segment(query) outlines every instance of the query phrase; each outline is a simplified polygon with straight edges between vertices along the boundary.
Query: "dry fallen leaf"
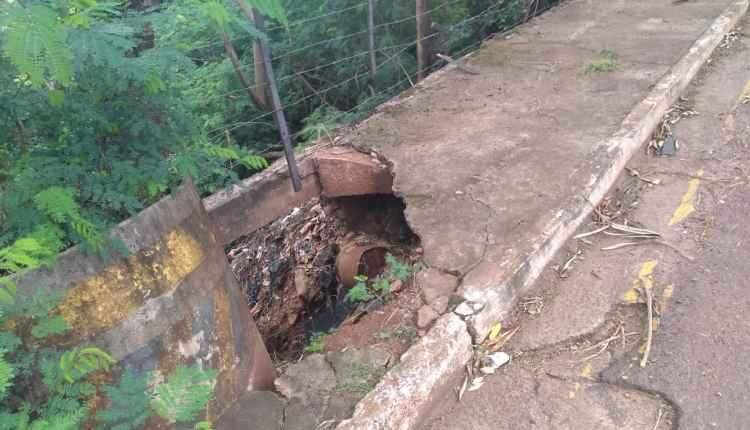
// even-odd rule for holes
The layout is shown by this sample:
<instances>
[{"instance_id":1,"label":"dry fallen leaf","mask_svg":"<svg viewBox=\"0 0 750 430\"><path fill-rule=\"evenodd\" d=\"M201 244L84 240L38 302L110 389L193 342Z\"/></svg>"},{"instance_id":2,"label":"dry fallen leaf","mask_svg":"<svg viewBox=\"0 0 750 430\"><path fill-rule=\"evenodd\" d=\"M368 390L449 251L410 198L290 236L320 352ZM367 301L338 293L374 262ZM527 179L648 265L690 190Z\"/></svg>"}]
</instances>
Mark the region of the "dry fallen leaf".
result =
<instances>
[{"instance_id":1,"label":"dry fallen leaf","mask_svg":"<svg viewBox=\"0 0 750 430\"><path fill-rule=\"evenodd\" d=\"M502 330L502 323L498 322L491 327L488 337L489 340L493 340L498 337Z\"/></svg>"}]
</instances>

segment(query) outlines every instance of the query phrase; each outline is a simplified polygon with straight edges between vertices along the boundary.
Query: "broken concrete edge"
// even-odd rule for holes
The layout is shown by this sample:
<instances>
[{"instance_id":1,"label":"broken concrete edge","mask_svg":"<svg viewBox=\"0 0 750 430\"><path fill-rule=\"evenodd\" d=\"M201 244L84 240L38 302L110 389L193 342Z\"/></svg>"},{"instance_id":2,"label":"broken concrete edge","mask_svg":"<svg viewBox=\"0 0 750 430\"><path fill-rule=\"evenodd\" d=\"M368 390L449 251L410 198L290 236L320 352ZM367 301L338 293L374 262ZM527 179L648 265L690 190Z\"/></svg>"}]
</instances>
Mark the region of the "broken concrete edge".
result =
<instances>
[{"instance_id":1,"label":"broken concrete edge","mask_svg":"<svg viewBox=\"0 0 750 430\"><path fill-rule=\"evenodd\" d=\"M402 355L401 362L389 371L374 389L357 404L352 418L341 422L336 428L340 430L389 429L408 429L417 424L422 407L430 402L435 396L436 392L435 388L440 386L467 362L473 355L472 340L468 333L465 323L456 315L450 313L442 316L428 333Z\"/></svg>"},{"instance_id":2,"label":"broken concrete edge","mask_svg":"<svg viewBox=\"0 0 750 430\"><path fill-rule=\"evenodd\" d=\"M356 406L354 415L337 426L338 430L361 429L408 429L416 426L432 400L452 375L460 371L473 355L473 343L481 342L494 323L507 318L516 302L535 282L562 246L575 232L612 187L634 154L648 139L670 107L687 87L712 54L723 38L747 12L750 0L737 0L726 9L692 46L688 52L659 82L645 99L635 107L622 123L620 129L600 145L592 155L592 164L595 172L582 189L575 192L564 209L558 212L541 235L531 241L530 250L525 257L514 261L515 270L503 279L497 279L493 287L463 286L463 299L482 304L482 309L478 314L462 319L452 313L442 316L427 334L408 350L402 357L400 363L384 376L383 380ZM382 107L399 105L411 96L405 96Z\"/></svg>"},{"instance_id":3,"label":"broken concrete edge","mask_svg":"<svg viewBox=\"0 0 750 430\"><path fill-rule=\"evenodd\" d=\"M303 185L301 192L294 192L290 183L285 160L279 160L266 170L226 189L205 198L204 205L215 227L218 243L226 245L241 237L253 232L288 213L293 209L318 196L335 197L391 193L393 179L388 166L380 161L377 156L361 152L349 146L320 145L306 150L298 159L298 165Z\"/></svg>"}]
</instances>

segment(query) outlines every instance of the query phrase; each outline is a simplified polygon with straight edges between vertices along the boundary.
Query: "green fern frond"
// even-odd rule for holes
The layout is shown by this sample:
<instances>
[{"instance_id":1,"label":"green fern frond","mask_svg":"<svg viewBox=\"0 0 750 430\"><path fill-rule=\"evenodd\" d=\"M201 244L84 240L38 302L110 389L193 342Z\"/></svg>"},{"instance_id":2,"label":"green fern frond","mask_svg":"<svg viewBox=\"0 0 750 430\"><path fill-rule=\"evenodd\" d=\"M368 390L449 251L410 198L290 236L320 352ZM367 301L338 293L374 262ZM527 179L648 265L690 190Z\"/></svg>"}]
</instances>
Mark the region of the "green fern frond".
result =
<instances>
[{"instance_id":1,"label":"green fern frond","mask_svg":"<svg viewBox=\"0 0 750 430\"><path fill-rule=\"evenodd\" d=\"M76 193L72 189L60 187L51 187L36 194L33 198L36 207L48 215L55 223L62 224L72 219L76 219L80 217L79 212L79 206L74 197Z\"/></svg>"},{"instance_id":2,"label":"green fern frond","mask_svg":"<svg viewBox=\"0 0 750 430\"><path fill-rule=\"evenodd\" d=\"M66 25L77 28L89 28L93 20L99 19L104 20L114 18L122 15L119 9L121 6L120 2L112 1L107 1L101 2L93 0L72 0L68 6L69 15L62 20Z\"/></svg>"},{"instance_id":3,"label":"green fern frond","mask_svg":"<svg viewBox=\"0 0 750 430\"><path fill-rule=\"evenodd\" d=\"M72 60L72 54L67 42L67 33L65 27L59 22L57 13L51 8L37 4L25 8L16 4L10 8L2 23L6 28L3 37L4 41L3 50L19 73L27 76L33 87L39 88L44 81L48 79L53 80L63 85L69 84L73 79Z\"/></svg>"},{"instance_id":4,"label":"green fern frond","mask_svg":"<svg viewBox=\"0 0 750 430\"><path fill-rule=\"evenodd\" d=\"M29 430L78 430L88 413L88 409L84 407L79 407L79 408L66 414L47 417L33 421L29 427Z\"/></svg>"},{"instance_id":5,"label":"green fern frond","mask_svg":"<svg viewBox=\"0 0 750 430\"><path fill-rule=\"evenodd\" d=\"M70 327L65 319L60 314L52 317L43 319L32 327L31 333L34 338L41 339L51 336L64 333L70 329Z\"/></svg>"},{"instance_id":6,"label":"green fern frond","mask_svg":"<svg viewBox=\"0 0 750 430\"><path fill-rule=\"evenodd\" d=\"M29 429L30 412L29 414L28 407L15 413L5 412L7 411L0 411L0 430L25 430Z\"/></svg>"},{"instance_id":7,"label":"green fern frond","mask_svg":"<svg viewBox=\"0 0 750 430\"><path fill-rule=\"evenodd\" d=\"M29 235L19 239L9 246L4 248L0 248L0 273L4 272L13 273L35 268L50 261L54 258L62 247L62 243L60 239L61 232L53 226L47 225L42 225ZM8 289L9 283L3 278L2 286Z\"/></svg>"},{"instance_id":8,"label":"green fern frond","mask_svg":"<svg viewBox=\"0 0 750 430\"><path fill-rule=\"evenodd\" d=\"M96 347L79 347L65 352L60 359L60 369L62 370L64 379L70 383L80 379L92 372L102 370L109 370L110 366L116 361L106 352Z\"/></svg>"},{"instance_id":9,"label":"green fern frond","mask_svg":"<svg viewBox=\"0 0 750 430\"><path fill-rule=\"evenodd\" d=\"M287 27L288 24L288 20L285 8L281 0L250 0L249 3L263 14L278 21Z\"/></svg>"},{"instance_id":10,"label":"green fern frond","mask_svg":"<svg viewBox=\"0 0 750 430\"><path fill-rule=\"evenodd\" d=\"M104 390L110 401L110 405L107 409L97 412L96 417L100 428L114 430L135 430L141 427L151 415L148 395L143 394L148 391L148 375L137 376L132 370L127 370L120 379L117 385L105 386Z\"/></svg>"},{"instance_id":11,"label":"green fern frond","mask_svg":"<svg viewBox=\"0 0 750 430\"><path fill-rule=\"evenodd\" d=\"M4 353L0 353L0 400L2 400L6 397L8 389L11 387L14 375L14 370L12 365L3 358Z\"/></svg>"},{"instance_id":12,"label":"green fern frond","mask_svg":"<svg viewBox=\"0 0 750 430\"><path fill-rule=\"evenodd\" d=\"M21 339L13 333L8 331L0 331L0 350L7 354L11 354L15 352L17 348L21 345Z\"/></svg>"},{"instance_id":13,"label":"green fern frond","mask_svg":"<svg viewBox=\"0 0 750 430\"><path fill-rule=\"evenodd\" d=\"M202 14L208 19L211 24L219 29L225 29L227 25L236 20L236 19L230 12L222 1L214 0L208 0L210 1L197 2L195 5Z\"/></svg>"},{"instance_id":14,"label":"green fern frond","mask_svg":"<svg viewBox=\"0 0 750 430\"><path fill-rule=\"evenodd\" d=\"M265 158L255 155L249 154L242 157L239 161L242 165L251 170L259 171L264 169L268 167L268 162Z\"/></svg>"},{"instance_id":15,"label":"green fern frond","mask_svg":"<svg viewBox=\"0 0 750 430\"><path fill-rule=\"evenodd\" d=\"M70 225L75 232L83 242L87 250L93 251L96 253L100 253L103 251L106 244L106 239L100 228L87 220L82 218L78 218L71 221Z\"/></svg>"},{"instance_id":16,"label":"green fern frond","mask_svg":"<svg viewBox=\"0 0 750 430\"><path fill-rule=\"evenodd\" d=\"M222 160L229 161L235 161L241 164L251 170L262 170L268 167L268 161L263 157L253 154L242 148L233 145L231 146L207 145L206 152L209 156Z\"/></svg>"},{"instance_id":17,"label":"green fern frond","mask_svg":"<svg viewBox=\"0 0 750 430\"><path fill-rule=\"evenodd\" d=\"M151 401L151 406L157 414L171 423L180 422L190 422L194 421L212 398L216 372L212 370L203 370L196 366L187 367L180 366L169 376L165 382L158 385L154 388Z\"/></svg>"},{"instance_id":18,"label":"green fern frond","mask_svg":"<svg viewBox=\"0 0 750 430\"><path fill-rule=\"evenodd\" d=\"M0 305L9 306L14 304L16 299L16 294L17 288L16 284L12 281L10 277L6 276L7 277L0 277ZM0 315L0 320L2 320L2 315Z\"/></svg>"}]
</instances>

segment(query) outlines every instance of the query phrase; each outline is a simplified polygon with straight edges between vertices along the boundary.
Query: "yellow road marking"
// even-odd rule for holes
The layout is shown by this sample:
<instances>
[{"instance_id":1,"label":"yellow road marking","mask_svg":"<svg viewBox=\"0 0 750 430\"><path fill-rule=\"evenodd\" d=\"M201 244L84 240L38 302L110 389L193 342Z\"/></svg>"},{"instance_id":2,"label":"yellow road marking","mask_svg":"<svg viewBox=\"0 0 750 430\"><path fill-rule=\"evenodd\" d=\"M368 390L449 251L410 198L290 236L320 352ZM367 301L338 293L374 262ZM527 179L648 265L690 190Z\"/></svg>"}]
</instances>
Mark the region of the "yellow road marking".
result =
<instances>
[{"instance_id":1,"label":"yellow road marking","mask_svg":"<svg viewBox=\"0 0 750 430\"><path fill-rule=\"evenodd\" d=\"M639 298L639 295L637 291L631 288L631 289L626 292L623 297L624 301L630 304L634 304L638 302Z\"/></svg>"},{"instance_id":2,"label":"yellow road marking","mask_svg":"<svg viewBox=\"0 0 750 430\"><path fill-rule=\"evenodd\" d=\"M623 298L626 303L633 304L640 302L640 295L638 292L638 288L643 288L652 289L654 284L653 276L654 270L658 263L656 260L649 260L644 262L636 278L633 282L632 287L624 294Z\"/></svg>"},{"instance_id":3,"label":"yellow road marking","mask_svg":"<svg viewBox=\"0 0 750 430\"><path fill-rule=\"evenodd\" d=\"M580 376L583 378L590 379L595 379L592 377L593 369L591 363L587 363L582 369L580 372Z\"/></svg>"},{"instance_id":4,"label":"yellow road marking","mask_svg":"<svg viewBox=\"0 0 750 430\"><path fill-rule=\"evenodd\" d=\"M683 221L695 211L694 203L697 192L701 183L701 178L705 172L702 169L697 172L697 177L690 180L688 185L688 189L682 198L680 203L668 224L670 227Z\"/></svg>"},{"instance_id":5,"label":"yellow road marking","mask_svg":"<svg viewBox=\"0 0 750 430\"><path fill-rule=\"evenodd\" d=\"M736 104L740 104L747 103L748 100L750 100L750 81L748 81L740 94Z\"/></svg>"},{"instance_id":6,"label":"yellow road marking","mask_svg":"<svg viewBox=\"0 0 750 430\"><path fill-rule=\"evenodd\" d=\"M576 382L573 387L573 388L568 394L568 399L572 400L576 398L577 393L579 392L581 388L581 384L577 382Z\"/></svg>"},{"instance_id":7,"label":"yellow road marking","mask_svg":"<svg viewBox=\"0 0 750 430\"><path fill-rule=\"evenodd\" d=\"M674 292L674 285L669 285L663 290L662 295L660 306L660 310L662 314L665 312L669 302L673 296Z\"/></svg>"}]
</instances>

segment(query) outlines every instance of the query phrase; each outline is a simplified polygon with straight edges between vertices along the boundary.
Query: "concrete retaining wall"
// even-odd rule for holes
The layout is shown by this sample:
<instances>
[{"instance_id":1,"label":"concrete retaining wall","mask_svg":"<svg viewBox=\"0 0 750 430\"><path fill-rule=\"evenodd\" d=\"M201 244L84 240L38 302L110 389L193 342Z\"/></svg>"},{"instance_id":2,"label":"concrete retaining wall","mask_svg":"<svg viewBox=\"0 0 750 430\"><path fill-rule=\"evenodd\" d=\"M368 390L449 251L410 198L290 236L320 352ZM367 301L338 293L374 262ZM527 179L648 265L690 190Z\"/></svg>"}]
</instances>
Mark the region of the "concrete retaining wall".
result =
<instances>
[{"instance_id":1,"label":"concrete retaining wall","mask_svg":"<svg viewBox=\"0 0 750 430\"><path fill-rule=\"evenodd\" d=\"M304 189L299 193L295 193L292 189L284 161L277 162L264 172L247 179L225 191L219 192L204 199L204 204L215 227L218 241L223 244L228 244L240 237L249 234L286 214L294 208L317 196L336 197L370 194L391 193L393 179L388 166L372 155L359 152L349 147L313 148L298 159L299 167Z\"/></svg>"},{"instance_id":2,"label":"concrete retaining wall","mask_svg":"<svg viewBox=\"0 0 750 430\"><path fill-rule=\"evenodd\" d=\"M86 255L76 248L62 254L54 267L35 270L19 280L19 294L31 294L40 290L58 290L64 295L57 309L73 329L65 336L70 345L96 345L109 352L125 366L140 372L157 370L167 375L179 364L198 363L218 371L215 400L209 407L209 418L216 418L248 389L269 389L273 387L274 369L235 280L200 199L192 185L187 183L172 195L118 226L114 232L127 246L131 255L108 262Z\"/></svg>"},{"instance_id":3,"label":"concrete retaining wall","mask_svg":"<svg viewBox=\"0 0 750 430\"><path fill-rule=\"evenodd\" d=\"M264 226L314 197L322 195L333 197L391 192L392 178L387 166L375 157L343 146L312 151L299 159L304 191L294 194L283 162L277 162L268 170L224 191L201 200L191 183L186 183L178 191L115 228L113 232L128 248L130 255L107 262L74 248L60 255L54 267L36 269L18 280L19 294L33 294L41 290L60 291L64 297L57 310L73 329L66 335L67 346L96 345L108 352L125 366L139 373L157 370L167 375L180 364L198 363L218 371L215 399L209 407L209 419L216 419L246 391L273 389L274 369L234 276L228 266L223 246Z\"/></svg>"}]
</instances>

